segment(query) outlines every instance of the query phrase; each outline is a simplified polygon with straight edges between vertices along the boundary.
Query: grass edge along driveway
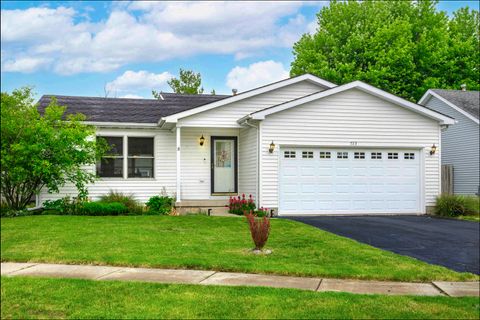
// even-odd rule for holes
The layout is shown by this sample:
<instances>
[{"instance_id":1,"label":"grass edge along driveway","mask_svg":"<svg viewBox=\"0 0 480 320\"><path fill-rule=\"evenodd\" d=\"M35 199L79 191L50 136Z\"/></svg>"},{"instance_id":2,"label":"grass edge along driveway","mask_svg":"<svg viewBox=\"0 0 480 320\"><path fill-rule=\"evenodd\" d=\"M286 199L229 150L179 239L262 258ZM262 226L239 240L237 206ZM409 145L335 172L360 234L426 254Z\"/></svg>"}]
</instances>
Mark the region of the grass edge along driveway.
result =
<instances>
[{"instance_id":1,"label":"grass edge along driveway","mask_svg":"<svg viewBox=\"0 0 480 320\"><path fill-rule=\"evenodd\" d=\"M110 281L104 282L74 279L48 279L13 277L15 278L2 277L1 296L1 319L46 318L104 318L108 319L131 318L293 318L368 318L424 319L439 318L445 319L478 318L479 306L478 298L474 297L463 298L363 295L340 293L323 293L285 289L250 287L232 287L158 284L152 283Z\"/></svg>"},{"instance_id":2,"label":"grass edge along driveway","mask_svg":"<svg viewBox=\"0 0 480 320\"><path fill-rule=\"evenodd\" d=\"M1 260L6 261L109 265L139 267L198 269L302 276L423 282L434 280L465 281L478 280L478 276L466 273L458 273L440 266L431 265L418 260L379 249L296 222L282 219L273 219L270 238L266 246L274 252L267 256L257 256L248 252L252 245L248 228L244 218L195 216L128 216L106 217L64 216L27 216L29 217L1 218Z\"/></svg>"}]
</instances>

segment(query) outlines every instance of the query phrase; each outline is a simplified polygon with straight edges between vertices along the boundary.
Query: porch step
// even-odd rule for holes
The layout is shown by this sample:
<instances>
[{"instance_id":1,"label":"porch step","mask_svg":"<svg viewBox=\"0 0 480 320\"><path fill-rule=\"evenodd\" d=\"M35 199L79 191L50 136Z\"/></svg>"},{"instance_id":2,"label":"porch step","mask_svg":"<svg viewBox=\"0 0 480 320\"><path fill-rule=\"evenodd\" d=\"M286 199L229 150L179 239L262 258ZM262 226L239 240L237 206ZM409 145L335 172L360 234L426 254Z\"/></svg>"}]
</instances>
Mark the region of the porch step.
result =
<instances>
[{"instance_id":1,"label":"porch step","mask_svg":"<svg viewBox=\"0 0 480 320\"><path fill-rule=\"evenodd\" d=\"M227 205L229 200L183 200L175 204L178 213L182 215L182 214L193 213L206 213L206 214L210 211L210 215L223 215L228 214L228 209Z\"/></svg>"}]
</instances>

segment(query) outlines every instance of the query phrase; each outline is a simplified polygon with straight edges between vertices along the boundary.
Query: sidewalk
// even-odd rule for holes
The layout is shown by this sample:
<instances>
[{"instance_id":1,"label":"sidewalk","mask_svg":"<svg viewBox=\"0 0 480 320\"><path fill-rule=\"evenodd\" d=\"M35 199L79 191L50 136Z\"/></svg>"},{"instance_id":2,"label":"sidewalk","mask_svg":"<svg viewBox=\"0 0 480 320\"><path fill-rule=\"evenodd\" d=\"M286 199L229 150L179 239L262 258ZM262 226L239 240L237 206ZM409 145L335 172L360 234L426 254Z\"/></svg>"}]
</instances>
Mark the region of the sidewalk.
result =
<instances>
[{"instance_id":1,"label":"sidewalk","mask_svg":"<svg viewBox=\"0 0 480 320\"><path fill-rule=\"evenodd\" d=\"M69 278L101 280L140 281L148 282L211 285L244 286L261 286L279 288L290 288L322 292L331 291L364 294L411 295L436 296L480 296L480 282L446 282L418 283L375 281L312 278L223 272L196 270L154 269L82 265L47 264L39 263L20 263L6 262L1 264L1 276L23 276Z\"/></svg>"}]
</instances>

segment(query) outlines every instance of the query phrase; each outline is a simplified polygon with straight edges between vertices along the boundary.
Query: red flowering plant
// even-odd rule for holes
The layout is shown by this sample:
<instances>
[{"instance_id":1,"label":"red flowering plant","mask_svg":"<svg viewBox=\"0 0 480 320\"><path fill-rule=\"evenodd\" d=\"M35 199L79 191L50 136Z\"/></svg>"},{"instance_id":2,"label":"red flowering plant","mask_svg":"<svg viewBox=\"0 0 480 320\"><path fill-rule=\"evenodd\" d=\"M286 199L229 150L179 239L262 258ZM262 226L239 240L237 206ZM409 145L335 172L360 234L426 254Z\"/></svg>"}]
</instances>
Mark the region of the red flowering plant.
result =
<instances>
[{"instance_id":1,"label":"red flowering plant","mask_svg":"<svg viewBox=\"0 0 480 320\"><path fill-rule=\"evenodd\" d=\"M229 210L229 213L237 214L238 215L242 215L245 213L243 212L248 212L255 211L256 207L254 200L252 195L249 195L248 200L245 195L246 194L242 194L242 196L234 197L230 197L228 206Z\"/></svg>"}]
</instances>

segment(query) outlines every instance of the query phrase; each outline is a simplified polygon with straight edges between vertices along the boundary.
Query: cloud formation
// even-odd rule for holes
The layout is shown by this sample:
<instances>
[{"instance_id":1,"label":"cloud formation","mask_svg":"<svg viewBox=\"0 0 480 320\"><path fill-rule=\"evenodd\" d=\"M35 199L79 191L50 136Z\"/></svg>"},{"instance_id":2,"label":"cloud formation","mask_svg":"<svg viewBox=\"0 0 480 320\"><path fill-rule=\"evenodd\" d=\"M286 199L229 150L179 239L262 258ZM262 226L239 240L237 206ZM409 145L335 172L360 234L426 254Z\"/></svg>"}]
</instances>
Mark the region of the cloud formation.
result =
<instances>
[{"instance_id":1,"label":"cloud formation","mask_svg":"<svg viewBox=\"0 0 480 320\"><path fill-rule=\"evenodd\" d=\"M266 61L262 61L251 64L247 67L236 66L227 74L227 87L237 89L241 92L277 81L285 79L289 77L289 73L281 63L270 60Z\"/></svg>"},{"instance_id":2,"label":"cloud formation","mask_svg":"<svg viewBox=\"0 0 480 320\"><path fill-rule=\"evenodd\" d=\"M143 70L139 71L135 71L127 70L123 74L119 76L114 80L106 84L106 90L109 92L116 92L114 93L123 92L135 92L142 89L154 89L165 88L168 80L174 76L168 72L165 72L157 74L153 73Z\"/></svg>"},{"instance_id":3,"label":"cloud formation","mask_svg":"<svg viewBox=\"0 0 480 320\"><path fill-rule=\"evenodd\" d=\"M199 54L232 54L238 59L254 56L263 50L278 47L289 47L304 33L308 31L308 22L300 12L301 2L169 2L118 2L111 5L111 11L105 20L95 22L69 7L35 7L22 10L1 10L2 70L9 72L34 72L38 70L48 70L65 75L87 72L106 72L115 70L130 63L156 62L181 57L187 57Z\"/></svg>"}]
</instances>

